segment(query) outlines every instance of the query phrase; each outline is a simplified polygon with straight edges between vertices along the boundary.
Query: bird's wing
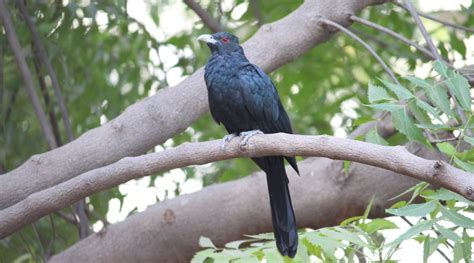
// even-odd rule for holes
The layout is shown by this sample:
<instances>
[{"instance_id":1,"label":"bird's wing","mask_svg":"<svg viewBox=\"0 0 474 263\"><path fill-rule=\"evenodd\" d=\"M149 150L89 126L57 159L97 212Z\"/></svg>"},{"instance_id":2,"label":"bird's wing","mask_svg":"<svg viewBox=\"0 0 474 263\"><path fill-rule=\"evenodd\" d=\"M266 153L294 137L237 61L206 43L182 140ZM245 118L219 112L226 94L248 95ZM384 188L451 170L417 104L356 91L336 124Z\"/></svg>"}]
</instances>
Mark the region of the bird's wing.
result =
<instances>
[{"instance_id":1,"label":"bird's wing","mask_svg":"<svg viewBox=\"0 0 474 263\"><path fill-rule=\"evenodd\" d=\"M269 77L258 67L252 64L248 64L239 68L239 85L245 104L245 106L252 119L259 124L261 130L265 133L273 133L280 132L291 133L291 125L288 117L281 103L277 90Z\"/></svg>"}]
</instances>

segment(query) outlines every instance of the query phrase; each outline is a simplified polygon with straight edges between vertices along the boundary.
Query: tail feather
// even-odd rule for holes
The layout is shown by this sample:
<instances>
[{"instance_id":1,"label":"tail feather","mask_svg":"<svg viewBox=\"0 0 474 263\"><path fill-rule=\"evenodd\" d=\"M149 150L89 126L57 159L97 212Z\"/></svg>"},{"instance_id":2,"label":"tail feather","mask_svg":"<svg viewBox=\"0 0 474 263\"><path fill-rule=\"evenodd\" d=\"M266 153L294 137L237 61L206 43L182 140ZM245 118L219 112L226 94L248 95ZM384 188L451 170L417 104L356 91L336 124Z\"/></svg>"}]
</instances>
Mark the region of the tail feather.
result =
<instances>
[{"instance_id":1,"label":"tail feather","mask_svg":"<svg viewBox=\"0 0 474 263\"><path fill-rule=\"evenodd\" d=\"M296 222L288 186L288 181L286 171L284 165L284 161L283 157L266 157L257 159L263 159L256 162L263 168L267 176L267 182L270 199L273 227L277 247L281 254L284 256L294 257L296 253L298 244L298 236Z\"/></svg>"}]
</instances>

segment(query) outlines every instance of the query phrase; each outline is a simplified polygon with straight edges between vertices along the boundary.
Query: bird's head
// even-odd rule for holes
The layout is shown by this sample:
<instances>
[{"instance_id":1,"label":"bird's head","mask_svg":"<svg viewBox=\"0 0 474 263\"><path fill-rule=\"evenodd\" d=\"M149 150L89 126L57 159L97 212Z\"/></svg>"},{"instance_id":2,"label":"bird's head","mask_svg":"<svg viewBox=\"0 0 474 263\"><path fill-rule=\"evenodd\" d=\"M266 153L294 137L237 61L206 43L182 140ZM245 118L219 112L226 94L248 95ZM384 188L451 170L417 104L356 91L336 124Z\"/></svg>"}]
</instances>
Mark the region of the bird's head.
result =
<instances>
[{"instance_id":1,"label":"bird's head","mask_svg":"<svg viewBox=\"0 0 474 263\"><path fill-rule=\"evenodd\" d=\"M230 53L235 51L241 48L239 43L239 39L235 36L227 32L218 32L211 35L207 34L202 35L197 38L197 40L205 42L211 50L212 54L216 52L221 54Z\"/></svg>"}]
</instances>

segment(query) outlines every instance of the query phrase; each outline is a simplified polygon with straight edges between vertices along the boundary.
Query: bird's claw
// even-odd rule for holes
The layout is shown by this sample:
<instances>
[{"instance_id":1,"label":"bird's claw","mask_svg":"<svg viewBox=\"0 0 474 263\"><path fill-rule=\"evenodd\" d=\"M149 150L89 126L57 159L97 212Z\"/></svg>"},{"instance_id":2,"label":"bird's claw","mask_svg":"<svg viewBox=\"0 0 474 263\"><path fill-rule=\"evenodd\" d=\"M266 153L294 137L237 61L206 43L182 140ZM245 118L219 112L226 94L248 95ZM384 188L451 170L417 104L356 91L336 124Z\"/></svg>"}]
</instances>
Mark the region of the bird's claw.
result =
<instances>
[{"instance_id":1,"label":"bird's claw","mask_svg":"<svg viewBox=\"0 0 474 263\"><path fill-rule=\"evenodd\" d=\"M220 147L222 151L225 151L226 145L229 142L234 138L237 137L237 134L233 133L231 134L225 135L221 142Z\"/></svg>"},{"instance_id":2,"label":"bird's claw","mask_svg":"<svg viewBox=\"0 0 474 263\"><path fill-rule=\"evenodd\" d=\"M246 147L250 138L258 134L262 134L264 133L260 130L253 130L249 131L245 131L240 133L239 136L243 137L241 139L240 146L241 150L244 150Z\"/></svg>"}]
</instances>

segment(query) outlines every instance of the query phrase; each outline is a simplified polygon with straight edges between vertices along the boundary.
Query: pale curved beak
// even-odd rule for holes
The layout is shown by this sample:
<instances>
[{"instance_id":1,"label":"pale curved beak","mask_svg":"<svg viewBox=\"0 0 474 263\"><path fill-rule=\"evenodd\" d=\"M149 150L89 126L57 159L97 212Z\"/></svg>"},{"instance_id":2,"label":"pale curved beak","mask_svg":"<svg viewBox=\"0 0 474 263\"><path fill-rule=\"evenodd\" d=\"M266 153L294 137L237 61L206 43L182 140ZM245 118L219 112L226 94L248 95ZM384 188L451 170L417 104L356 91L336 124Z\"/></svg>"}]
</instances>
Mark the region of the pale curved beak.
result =
<instances>
[{"instance_id":1,"label":"pale curved beak","mask_svg":"<svg viewBox=\"0 0 474 263\"><path fill-rule=\"evenodd\" d=\"M215 44L218 42L211 36L213 35L207 34L202 34L204 35L200 35L197 39L199 41L205 42L206 43Z\"/></svg>"}]
</instances>

